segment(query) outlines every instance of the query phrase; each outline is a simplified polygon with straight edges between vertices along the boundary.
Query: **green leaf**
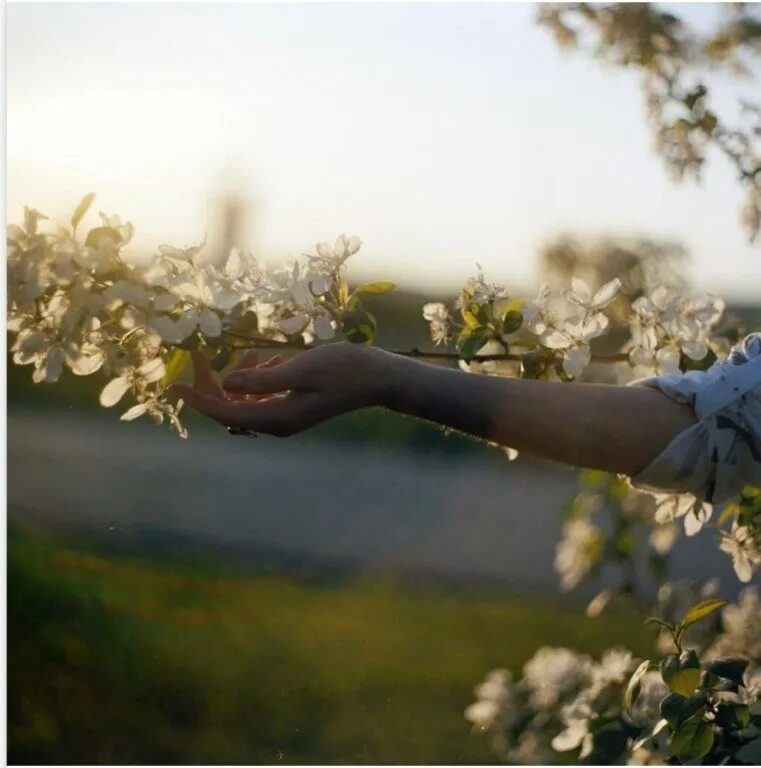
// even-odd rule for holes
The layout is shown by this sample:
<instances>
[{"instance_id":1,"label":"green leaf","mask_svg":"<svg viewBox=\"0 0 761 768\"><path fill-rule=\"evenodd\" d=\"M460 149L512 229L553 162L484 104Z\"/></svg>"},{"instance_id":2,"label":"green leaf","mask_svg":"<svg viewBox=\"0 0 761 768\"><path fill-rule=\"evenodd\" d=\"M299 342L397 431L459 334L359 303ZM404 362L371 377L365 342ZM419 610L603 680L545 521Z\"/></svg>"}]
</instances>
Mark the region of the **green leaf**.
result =
<instances>
[{"instance_id":1,"label":"green leaf","mask_svg":"<svg viewBox=\"0 0 761 768\"><path fill-rule=\"evenodd\" d=\"M547 371L548 361L541 350L534 350L523 355L521 362L521 374L523 378L532 379L537 379L544 375Z\"/></svg>"},{"instance_id":2,"label":"green leaf","mask_svg":"<svg viewBox=\"0 0 761 768\"><path fill-rule=\"evenodd\" d=\"M627 711L630 711L637 699L641 689L641 680L650 667L650 661L645 659L637 668L630 679L624 694L624 706Z\"/></svg>"},{"instance_id":3,"label":"green leaf","mask_svg":"<svg viewBox=\"0 0 761 768\"><path fill-rule=\"evenodd\" d=\"M701 671L698 659L694 651L689 651L678 656L674 654L670 654L661 661L661 672L663 680L671 690L685 697L690 697L694 692L700 681Z\"/></svg>"},{"instance_id":4,"label":"green leaf","mask_svg":"<svg viewBox=\"0 0 761 768\"><path fill-rule=\"evenodd\" d=\"M490 302L478 305L471 305L477 309L475 309L476 315L481 325L486 325L492 320L492 307Z\"/></svg>"},{"instance_id":5,"label":"green leaf","mask_svg":"<svg viewBox=\"0 0 761 768\"><path fill-rule=\"evenodd\" d=\"M684 98L684 102L691 111L699 100L706 96L707 90L704 85L700 84Z\"/></svg>"},{"instance_id":6,"label":"green leaf","mask_svg":"<svg viewBox=\"0 0 761 768\"><path fill-rule=\"evenodd\" d=\"M478 316L479 312L479 305L475 304L471 304L471 305L462 309L462 316L465 323L468 328L473 329L479 328L482 324L482 323Z\"/></svg>"},{"instance_id":7,"label":"green leaf","mask_svg":"<svg viewBox=\"0 0 761 768\"><path fill-rule=\"evenodd\" d=\"M239 335L248 336L255 334L258 329L258 317L254 311L248 310L231 325L225 330Z\"/></svg>"},{"instance_id":8,"label":"green leaf","mask_svg":"<svg viewBox=\"0 0 761 768\"><path fill-rule=\"evenodd\" d=\"M231 349L228 347L220 347L210 361L210 367L216 371L221 371L231 362Z\"/></svg>"},{"instance_id":9,"label":"green leaf","mask_svg":"<svg viewBox=\"0 0 761 768\"><path fill-rule=\"evenodd\" d=\"M477 329L468 334L458 345L458 352L461 358L467 362L471 361L475 358L478 351L489 341L490 335L487 329Z\"/></svg>"},{"instance_id":10,"label":"green leaf","mask_svg":"<svg viewBox=\"0 0 761 768\"><path fill-rule=\"evenodd\" d=\"M729 657L708 662L705 666L708 672L717 676L731 681L739 685L743 685L743 675L749 663L747 659L736 657Z\"/></svg>"},{"instance_id":11,"label":"green leaf","mask_svg":"<svg viewBox=\"0 0 761 768\"><path fill-rule=\"evenodd\" d=\"M682 723L672 736L671 743L671 748L675 756L683 761L700 759L710 752L714 739L713 727L702 719L702 715L697 715Z\"/></svg>"},{"instance_id":12,"label":"green leaf","mask_svg":"<svg viewBox=\"0 0 761 768\"><path fill-rule=\"evenodd\" d=\"M507 312L503 318L502 329L502 334L508 334L513 333L520 329L523 322L523 316L520 312L513 310Z\"/></svg>"},{"instance_id":13,"label":"green leaf","mask_svg":"<svg viewBox=\"0 0 761 768\"><path fill-rule=\"evenodd\" d=\"M726 599L707 599L697 603L687 610L682 619L682 625L686 628L708 616L728 603Z\"/></svg>"},{"instance_id":14,"label":"green leaf","mask_svg":"<svg viewBox=\"0 0 761 768\"><path fill-rule=\"evenodd\" d=\"M187 350L176 348L170 354L165 365L165 373L162 382L163 386L167 386L177 379L181 374L190 358L190 354Z\"/></svg>"},{"instance_id":15,"label":"green leaf","mask_svg":"<svg viewBox=\"0 0 761 768\"><path fill-rule=\"evenodd\" d=\"M494 310L495 316L500 317L512 311L521 312L524 304L524 300L515 298L504 298L506 299L497 300L494 305Z\"/></svg>"},{"instance_id":16,"label":"green leaf","mask_svg":"<svg viewBox=\"0 0 761 768\"><path fill-rule=\"evenodd\" d=\"M740 514L740 505L736 502L730 502L725 506L720 515L717 522L721 525L736 517Z\"/></svg>"},{"instance_id":17,"label":"green leaf","mask_svg":"<svg viewBox=\"0 0 761 768\"><path fill-rule=\"evenodd\" d=\"M357 309L344 315L342 319L342 329L348 341L352 343L365 344L370 344L374 338L377 328L377 323L373 315L366 311L361 309Z\"/></svg>"},{"instance_id":18,"label":"green leaf","mask_svg":"<svg viewBox=\"0 0 761 768\"><path fill-rule=\"evenodd\" d=\"M720 726L732 730L739 730L747 726L750 721L750 714L749 707L743 704L727 703L720 703L716 705L716 723Z\"/></svg>"},{"instance_id":19,"label":"green leaf","mask_svg":"<svg viewBox=\"0 0 761 768\"><path fill-rule=\"evenodd\" d=\"M89 193L83 197L72 215L71 222L73 230L75 230L91 205L95 197L95 193Z\"/></svg>"},{"instance_id":20,"label":"green leaf","mask_svg":"<svg viewBox=\"0 0 761 768\"><path fill-rule=\"evenodd\" d=\"M710 134L714 131L718 123L718 119L716 115L709 110L705 112L702 121L702 123L705 131Z\"/></svg>"},{"instance_id":21,"label":"green leaf","mask_svg":"<svg viewBox=\"0 0 761 768\"><path fill-rule=\"evenodd\" d=\"M362 284L355 289L355 293L383 294L390 293L395 287L394 281L384 280L379 281L374 281Z\"/></svg>"},{"instance_id":22,"label":"green leaf","mask_svg":"<svg viewBox=\"0 0 761 768\"><path fill-rule=\"evenodd\" d=\"M574 377L567 374L563 366L563 362L562 358L555 358L552 364L552 368L554 369L555 373L559 379L563 382L570 382L574 380Z\"/></svg>"},{"instance_id":23,"label":"green leaf","mask_svg":"<svg viewBox=\"0 0 761 768\"><path fill-rule=\"evenodd\" d=\"M681 723L693 716L705 706L706 702L706 696L702 691L698 694L688 698L676 693L672 692L662 699L659 706L660 714L669 724L674 730Z\"/></svg>"},{"instance_id":24,"label":"green leaf","mask_svg":"<svg viewBox=\"0 0 761 768\"><path fill-rule=\"evenodd\" d=\"M615 547L615 552L619 555L626 556L632 553L635 545L634 535L632 531L624 529L620 531L615 537L613 543Z\"/></svg>"}]
</instances>

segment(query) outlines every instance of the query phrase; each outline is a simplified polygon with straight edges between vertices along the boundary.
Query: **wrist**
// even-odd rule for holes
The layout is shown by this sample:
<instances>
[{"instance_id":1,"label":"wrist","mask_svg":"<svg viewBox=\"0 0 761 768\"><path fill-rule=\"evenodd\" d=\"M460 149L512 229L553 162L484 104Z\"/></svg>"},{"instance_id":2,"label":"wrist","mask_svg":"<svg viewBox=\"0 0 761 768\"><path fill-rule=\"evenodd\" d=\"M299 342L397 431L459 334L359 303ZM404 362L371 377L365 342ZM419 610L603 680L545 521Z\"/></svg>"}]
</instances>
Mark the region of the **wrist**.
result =
<instances>
[{"instance_id":1,"label":"wrist","mask_svg":"<svg viewBox=\"0 0 761 768\"><path fill-rule=\"evenodd\" d=\"M416 392L420 388L419 375L421 369L428 366L402 356L379 350L380 355L374 404L397 412L411 414L414 410L414 405L412 401Z\"/></svg>"},{"instance_id":2,"label":"wrist","mask_svg":"<svg viewBox=\"0 0 761 768\"><path fill-rule=\"evenodd\" d=\"M362 346L357 346L357 364L362 367L358 370L346 372L350 376L362 373L357 381L361 402L360 407L384 407L393 409L402 388L402 369L406 360L402 357L385 351L376 347Z\"/></svg>"}]
</instances>

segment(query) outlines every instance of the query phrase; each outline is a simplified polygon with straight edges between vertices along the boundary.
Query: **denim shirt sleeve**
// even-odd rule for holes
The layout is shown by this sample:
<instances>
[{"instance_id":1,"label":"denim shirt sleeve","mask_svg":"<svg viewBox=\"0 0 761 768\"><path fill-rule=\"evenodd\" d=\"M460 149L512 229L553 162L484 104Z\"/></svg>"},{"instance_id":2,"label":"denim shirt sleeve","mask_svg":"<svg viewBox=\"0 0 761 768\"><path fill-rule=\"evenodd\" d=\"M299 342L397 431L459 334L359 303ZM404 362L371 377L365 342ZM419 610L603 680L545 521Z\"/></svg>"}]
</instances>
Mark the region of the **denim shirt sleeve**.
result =
<instances>
[{"instance_id":1,"label":"denim shirt sleeve","mask_svg":"<svg viewBox=\"0 0 761 768\"><path fill-rule=\"evenodd\" d=\"M667 447L644 469L631 478L632 485L648 490L690 493L703 500L719 505L737 495L746 484L761 485L761 333L753 333L733 349L726 361L717 362L708 371L652 377L635 383L656 387L674 400L691 405L698 421L677 435Z\"/></svg>"}]
</instances>

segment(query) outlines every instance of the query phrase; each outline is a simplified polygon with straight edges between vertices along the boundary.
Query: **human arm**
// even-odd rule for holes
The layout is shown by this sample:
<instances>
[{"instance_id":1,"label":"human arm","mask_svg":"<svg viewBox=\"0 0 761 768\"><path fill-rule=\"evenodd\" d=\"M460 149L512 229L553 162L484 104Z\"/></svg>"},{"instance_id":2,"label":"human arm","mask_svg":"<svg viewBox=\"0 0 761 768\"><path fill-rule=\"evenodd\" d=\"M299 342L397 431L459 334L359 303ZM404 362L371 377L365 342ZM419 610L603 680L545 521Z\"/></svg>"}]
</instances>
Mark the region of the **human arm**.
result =
<instances>
[{"instance_id":1,"label":"human arm","mask_svg":"<svg viewBox=\"0 0 761 768\"><path fill-rule=\"evenodd\" d=\"M365 407L379 406L427 420L535 455L561 462L633 475L655 458L679 432L696 422L692 410L652 388L589 384L571 384L473 375L401 357L373 348L336 343L302 353L279 365L233 372L224 379L225 396L184 385L174 385L174 392L191 406L224 424L282 436L294 434L338 415ZM249 393L264 398L254 402L230 399Z\"/></svg>"}]
</instances>

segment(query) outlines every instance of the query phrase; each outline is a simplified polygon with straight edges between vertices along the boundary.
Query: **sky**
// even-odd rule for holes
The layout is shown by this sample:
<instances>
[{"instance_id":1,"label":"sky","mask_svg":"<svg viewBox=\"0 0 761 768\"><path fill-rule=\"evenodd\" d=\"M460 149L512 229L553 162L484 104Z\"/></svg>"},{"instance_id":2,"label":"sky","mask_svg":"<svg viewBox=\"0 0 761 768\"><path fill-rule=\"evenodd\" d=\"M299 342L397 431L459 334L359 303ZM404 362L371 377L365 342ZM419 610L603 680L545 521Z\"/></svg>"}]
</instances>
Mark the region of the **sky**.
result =
<instances>
[{"instance_id":1,"label":"sky","mask_svg":"<svg viewBox=\"0 0 761 768\"><path fill-rule=\"evenodd\" d=\"M645 236L680 241L692 255L690 274L694 287L741 300L758 300L761 281L761 244L750 245L738 221L742 192L729 167L713 157L700 184L675 185L654 153L636 76L557 49L549 34L534 23L536 6L520 4L8 4L7 9L8 218L17 221L25 204L64 222L84 193L97 192L95 208L130 219L136 227L133 255L153 253L158 244L191 245L215 230L219 200L232 189L251 203L246 243L269 260L298 255L343 232L360 235L365 244L354 266L355 273L438 290L459 285L480 263L490 279L525 289L540 283L536 254L558 234ZM681 13L703 24L720 10L708 5L679 7Z\"/></svg>"}]
</instances>

